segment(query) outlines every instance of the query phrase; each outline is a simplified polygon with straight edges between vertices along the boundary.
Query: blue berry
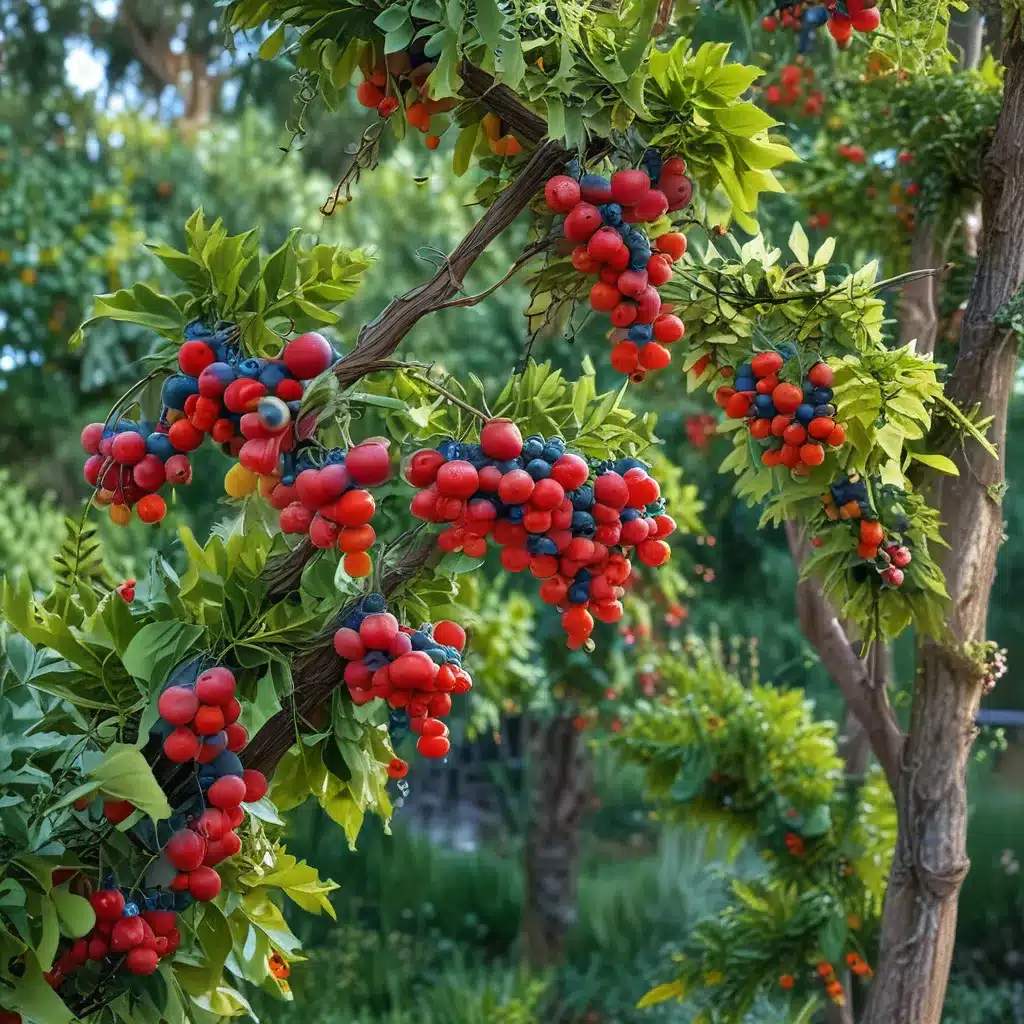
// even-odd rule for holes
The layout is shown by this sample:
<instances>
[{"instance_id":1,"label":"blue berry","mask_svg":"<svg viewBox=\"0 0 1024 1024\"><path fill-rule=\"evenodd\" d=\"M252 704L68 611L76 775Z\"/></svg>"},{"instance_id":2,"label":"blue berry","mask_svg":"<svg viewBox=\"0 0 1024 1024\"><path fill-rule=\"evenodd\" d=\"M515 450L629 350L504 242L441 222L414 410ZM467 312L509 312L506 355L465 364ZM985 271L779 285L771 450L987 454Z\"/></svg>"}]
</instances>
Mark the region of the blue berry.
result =
<instances>
[{"instance_id":1,"label":"blue berry","mask_svg":"<svg viewBox=\"0 0 1024 1024\"><path fill-rule=\"evenodd\" d=\"M763 418L770 417L775 415L775 409L771 395L759 394L755 397L754 406L759 416Z\"/></svg>"},{"instance_id":2,"label":"blue berry","mask_svg":"<svg viewBox=\"0 0 1024 1024\"><path fill-rule=\"evenodd\" d=\"M457 458L457 454L460 446L458 442L453 439L446 439L438 444L436 449L447 461L451 461Z\"/></svg>"},{"instance_id":3,"label":"blue berry","mask_svg":"<svg viewBox=\"0 0 1024 1024\"><path fill-rule=\"evenodd\" d=\"M750 392L756 390L756 383L753 376L740 375L738 374L735 380L735 390L739 392Z\"/></svg>"},{"instance_id":4,"label":"blue berry","mask_svg":"<svg viewBox=\"0 0 1024 1024\"><path fill-rule=\"evenodd\" d=\"M812 394L811 403L817 405L826 404L832 401L834 393L832 388L815 388Z\"/></svg>"},{"instance_id":5,"label":"blue berry","mask_svg":"<svg viewBox=\"0 0 1024 1024\"><path fill-rule=\"evenodd\" d=\"M572 503L575 510L580 511L587 511L594 505L594 497L593 488L589 485L583 485L575 491L570 493Z\"/></svg>"},{"instance_id":6,"label":"blue berry","mask_svg":"<svg viewBox=\"0 0 1024 1024\"><path fill-rule=\"evenodd\" d=\"M182 374L174 374L166 379L161 389L161 403L168 408L180 411L184 409L186 399L199 391L197 378Z\"/></svg>"},{"instance_id":7,"label":"blue berry","mask_svg":"<svg viewBox=\"0 0 1024 1024\"><path fill-rule=\"evenodd\" d=\"M814 407L814 413L815 417L834 417L836 410L835 406L828 403L824 403Z\"/></svg>"},{"instance_id":8,"label":"blue berry","mask_svg":"<svg viewBox=\"0 0 1024 1024\"><path fill-rule=\"evenodd\" d=\"M645 151L642 161L643 168L654 183L660 179L662 165L662 157L660 152L654 148L649 148Z\"/></svg>"},{"instance_id":9,"label":"blue berry","mask_svg":"<svg viewBox=\"0 0 1024 1024\"><path fill-rule=\"evenodd\" d=\"M228 750L224 750L210 763L209 767L218 778L227 775L232 775L241 776L243 769L242 763L236 754Z\"/></svg>"},{"instance_id":10,"label":"blue berry","mask_svg":"<svg viewBox=\"0 0 1024 1024\"><path fill-rule=\"evenodd\" d=\"M560 449L556 446L554 446L549 443L544 448L540 457L547 463L553 465L564 452L564 448Z\"/></svg>"},{"instance_id":11,"label":"blue berry","mask_svg":"<svg viewBox=\"0 0 1024 1024\"><path fill-rule=\"evenodd\" d=\"M596 530L596 524L591 514L586 511L574 511L572 516L571 527L573 534L578 536L589 537L593 535Z\"/></svg>"},{"instance_id":12,"label":"blue berry","mask_svg":"<svg viewBox=\"0 0 1024 1024\"><path fill-rule=\"evenodd\" d=\"M590 588L589 583L584 584L580 583L575 583L568 589L568 598L571 604L582 604L588 601Z\"/></svg>"},{"instance_id":13,"label":"blue berry","mask_svg":"<svg viewBox=\"0 0 1024 1024\"><path fill-rule=\"evenodd\" d=\"M258 379L260 375L267 365L267 360L258 358L249 358L241 361L238 365L238 375L245 378Z\"/></svg>"},{"instance_id":14,"label":"blue berry","mask_svg":"<svg viewBox=\"0 0 1024 1024\"><path fill-rule=\"evenodd\" d=\"M594 174L584 174L581 180L581 187L590 190L600 190L607 194L607 198L611 199L610 186L608 179L600 175Z\"/></svg>"},{"instance_id":15,"label":"blue berry","mask_svg":"<svg viewBox=\"0 0 1024 1024\"><path fill-rule=\"evenodd\" d=\"M814 418L815 412L813 405L802 403L797 409L795 414L797 422L805 426Z\"/></svg>"},{"instance_id":16,"label":"blue berry","mask_svg":"<svg viewBox=\"0 0 1024 1024\"><path fill-rule=\"evenodd\" d=\"M527 549L530 554L539 555L557 555L558 549L554 541L543 535L531 536L527 541Z\"/></svg>"},{"instance_id":17,"label":"blue berry","mask_svg":"<svg viewBox=\"0 0 1024 1024\"><path fill-rule=\"evenodd\" d=\"M629 329L626 336L629 340L639 344L653 340L653 329L651 325L647 324L634 324Z\"/></svg>"},{"instance_id":18,"label":"blue berry","mask_svg":"<svg viewBox=\"0 0 1024 1024\"><path fill-rule=\"evenodd\" d=\"M177 452L166 434L153 432L147 437L146 446L147 452L155 455L163 461L165 461Z\"/></svg>"},{"instance_id":19,"label":"blue berry","mask_svg":"<svg viewBox=\"0 0 1024 1024\"><path fill-rule=\"evenodd\" d=\"M626 507L620 511L620 520L623 522L628 522L640 517L641 513L638 509L631 507Z\"/></svg>"},{"instance_id":20,"label":"blue berry","mask_svg":"<svg viewBox=\"0 0 1024 1024\"><path fill-rule=\"evenodd\" d=\"M542 458L535 458L528 463L526 467L526 472L536 481L549 477L551 473L551 465Z\"/></svg>"},{"instance_id":21,"label":"blue berry","mask_svg":"<svg viewBox=\"0 0 1024 1024\"><path fill-rule=\"evenodd\" d=\"M522 524L525 513L523 505L514 505L509 507L507 517L509 522L516 524Z\"/></svg>"},{"instance_id":22,"label":"blue berry","mask_svg":"<svg viewBox=\"0 0 1024 1024\"><path fill-rule=\"evenodd\" d=\"M495 463L496 467L503 475L514 470L522 468L521 462L517 459Z\"/></svg>"},{"instance_id":23,"label":"blue berry","mask_svg":"<svg viewBox=\"0 0 1024 1024\"><path fill-rule=\"evenodd\" d=\"M601 213L603 224L615 227L622 223L622 208L619 204L613 203L607 203L598 207Z\"/></svg>"},{"instance_id":24,"label":"blue berry","mask_svg":"<svg viewBox=\"0 0 1024 1024\"><path fill-rule=\"evenodd\" d=\"M541 456L545 445L545 439L538 435L531 435L525 439L521 457L524 462L528 462Z\"/></svg>"},{"instance_id":25,"label":"blue berry","mask_svg":"<svg viewBox=\"0 0 1024 1024\"><path fill-rule=\"evenodd\" d=\"M635 468L640 468L647 472L648 466L637 458L631 457L624 457L617 460L614 465L614 470L622 476L630 469Z\"/></svg>"},{"instance_id":26,"label":"blue berry","mask_svg":"<svg viewBox=\"0 0 1024 1024\"><path fill-rule=\"evenodd\" d=\"M212 337L213 331L210 326L199 319L191 321L185 328L183 335L185 340L193 340L206 339Z\"/></svg>"}]
</instances>

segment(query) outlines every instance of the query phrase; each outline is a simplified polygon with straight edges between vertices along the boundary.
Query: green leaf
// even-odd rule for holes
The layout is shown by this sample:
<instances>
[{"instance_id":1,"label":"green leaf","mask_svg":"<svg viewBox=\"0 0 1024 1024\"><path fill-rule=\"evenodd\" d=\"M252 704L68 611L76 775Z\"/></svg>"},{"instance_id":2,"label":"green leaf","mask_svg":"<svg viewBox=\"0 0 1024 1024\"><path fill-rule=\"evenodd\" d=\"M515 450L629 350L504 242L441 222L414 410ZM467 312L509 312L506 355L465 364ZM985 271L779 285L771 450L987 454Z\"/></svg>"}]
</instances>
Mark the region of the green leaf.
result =
<instances>
[{"instance_id":1,"label":"green leaf","mask_svg":"<svg viewBox=\"0 0 1024 1024\"><path fill-rule=\"evenodd\" d=\"M96 296L91 316L80 327L75 337L83 336L84 329L102 319L131 323L146 327L172 340L179 340L184 330L184 316L172 299L159 293L142 283L137 283L130 289L123 289L118 292Z\"/></svg>"},{"instance_id":2,"label":"green leaf","mask_svg":"<svg viewBox=\"0 0 1024 1024\"><path fill-rule=\"evenodd\" d=\"M151 767L137 747L116 742L109 747L100 763L88 773L89 777L104 794L113 798L130 801L135 807L148 815L155 821L171 816L172 810L163 791L153 775Z\"/></svg>"},{"instance_id":3,"label":"green leaf","mask_svg":"<svg viewBox=\"0 0 1024 1024\"><path fill-rule=\"evenodd\" d=\"M940 472L950 475L959 476L959 469L953 461L945 456L937 454L922 453L910 451L908 453L911 460L921 463Z\"/></svg>"},{"instance_id":4,"label":"green leaf","mask_svg":"<svg viewBox=\"0 0 1024 1024\"><path fill-rule=\"evenodd\" d=\"M51 890L50 895L62 923L64 934L75 939L84 936L95 926L95 913L89 901L78 895L70 892L67 887L68 882Z\"/></svg>"},{"instance_id":5,"label":"green leaf","mask_svg":"<svg viewBox=\"0 0 1024 1024\"><path fill-rule=\"evenodd\" d=\"M260 44L258 52L261 59L269 61L276 57L280 50L283 44L285 36L285 25L282 23Z\"/></svg>"},{"instance_id":6,"label":"green leaf","mask_svg":"<svg viewBox=\"0 0 1024 1024\"><path fill-rule=\"evenodd\" d=\"M481 122L477 121L463 127L460 131L454 148L453 163L453 170L456 176L461 176L467 172L470 166L473 153L480 135L481 127Z\"/></svg>"},{"instance_id":7,"label":"green leaf","mask_svg":"<svg viewBox=\"0 0 1024 1024\"><path fill-rule=\"evenodd\" d=\"M146 684L148 688L160 685L166 678L172 668L182 660L189 651L194 649L205 632L202 626L190 624L175 619L162 622L151 623L143 627L133 638L122 656L122 662L126 671L136 679Z\"/></svg>"},{"instance_id":8,"label":"green leaf","mask_svg":"<svg viewBox=\"0 0 1024 1024\"><path fill-rule=\"evenodd\" d=\"M505 18L496 1L497 0L476 0L476 25L484 41L490 49L496 51L502 48L503 43L501 31L505 23Z\"/></svg>"},{"instance_id":9,"label":"green leaf","mask_svg":"<svg viewBox=\"0 0 1024 1024\"><path fill-rule=\"evenodd\" d=\"M676 981L656 986L644 995L637 1004L637 1009L642 1009L665 1002L672 999L682 1000L686 992L686 986L682 979Z\"/></svg>"},{"instance_id":10,"label":"green leaf","mask_svg":"<svg viewBox=\"0 0 1024 1024\"><path fill-rule=\"evenodd\" d=\"M789 248L799 262L806 266L809 262L809 242L802 226L799 221L795 221L792 227L788 242Z\"/></svg>"},{"instance_id":11,"label":"green leaf","mask_svg":"<svg viewBox=\"0 0 1024 1024\"><path fill-rule=\"evenodd\" d=\"M25 957L25 969L21 979L16 979L13 989L4 988L4 1006L19 1011L27 1019L44 1024L69 1024L76 1019L61 999L43 977L43 971L35 956L28 952Z\"/></svg>"}]
</instances>

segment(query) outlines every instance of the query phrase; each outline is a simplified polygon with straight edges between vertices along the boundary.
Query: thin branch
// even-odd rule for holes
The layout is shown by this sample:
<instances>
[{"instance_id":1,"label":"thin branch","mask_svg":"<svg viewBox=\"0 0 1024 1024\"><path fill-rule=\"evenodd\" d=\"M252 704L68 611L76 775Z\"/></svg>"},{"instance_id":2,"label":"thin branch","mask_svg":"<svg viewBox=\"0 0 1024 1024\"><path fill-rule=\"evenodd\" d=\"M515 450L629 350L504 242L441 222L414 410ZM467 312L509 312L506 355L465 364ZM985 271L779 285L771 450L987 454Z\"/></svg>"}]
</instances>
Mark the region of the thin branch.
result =
<instances>
[{"instance_id":1,"label":"thin branch","mask_svg":"<svg viewBox=\"0 0 1024 1024\"><path fill-rule=\"evenodd\" d=\"M559 236L550 234L543 239L527 247L511 266L507 273L494 284L480 293L449 300L440 303L433 307L432 312L448 308L474 306L488 297L506 283L525 265L536 256L545 251Z\"/></svg>"},{"instance_id":2,"label":"thin branch","mask_svg":"<svg viewBox=\"0 0 1024 1024\"><path fill-rule=\"evenodd\" d=\"M448 401L481 420L487 422L489 418L485 413L459 398L442 386L430 379L427 375L414 371L410 371L409 375L424 383Z\"/></svg>"},{"instance_id":3,"label":"thin branch","mask_svg":"<svg viewBox=\"0 0 1024 1024\"><path fill-rule=\"evenodd\" d=\"M890 290L920 279L938 276L948 272L956 266L955 262L949 261L938 267L917 269L877 282L870 288L873 292Z\"/></svg>"}]
</instances>

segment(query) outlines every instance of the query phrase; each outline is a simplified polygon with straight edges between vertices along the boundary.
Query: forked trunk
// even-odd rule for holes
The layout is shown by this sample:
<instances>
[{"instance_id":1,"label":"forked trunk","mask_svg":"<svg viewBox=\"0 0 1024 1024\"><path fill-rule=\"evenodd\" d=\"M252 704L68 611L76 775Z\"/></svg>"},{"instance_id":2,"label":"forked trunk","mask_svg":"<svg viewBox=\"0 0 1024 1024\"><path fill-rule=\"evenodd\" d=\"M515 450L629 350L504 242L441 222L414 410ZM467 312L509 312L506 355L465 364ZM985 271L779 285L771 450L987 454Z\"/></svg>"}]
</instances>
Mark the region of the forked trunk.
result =
<instances>
[{"instance_id":1,"label":"forked trunk","mask_svg":"<svg viewBox=\"0 0 1024 1024\"><path fill-rule=\"evenodd\" d=\"M995 324L993 316L1024 282L1024 46L1019 15L1006 28L1004 105L982 169L983 233L977 269L961 330L958 359L947 395L965 410L979 402L983 413L993 418L989 436L1000 452L999 460L987 456L974 441L952 455L961 475L936 480L932 493L952 549L939 553L952 601L948 622L951 634L942 642L927 640L920 647L911 719L896 791L900 828L885 906L877 973L865 1024L939 1024L954 944L959 889L970 865L966 853L967 763L975 732L974 722L983 687L983 673L977 654L965 645L985 640L986 612L1003 525L1002 509L1006 415L1015 373L1018 343L1015 334Z\"/></svg>"}]
</instances>

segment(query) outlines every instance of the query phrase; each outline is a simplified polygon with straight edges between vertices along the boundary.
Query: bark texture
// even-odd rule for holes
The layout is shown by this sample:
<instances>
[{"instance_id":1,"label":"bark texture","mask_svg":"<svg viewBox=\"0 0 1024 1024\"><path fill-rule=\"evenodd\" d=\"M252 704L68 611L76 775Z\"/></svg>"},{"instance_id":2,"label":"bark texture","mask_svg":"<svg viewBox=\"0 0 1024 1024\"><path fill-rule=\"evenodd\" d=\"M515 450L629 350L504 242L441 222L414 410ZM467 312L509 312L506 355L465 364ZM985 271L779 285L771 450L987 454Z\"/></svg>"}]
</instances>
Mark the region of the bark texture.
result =
<instances>
[{"instance_id":1,"label":"bark texture","mask_svg":"<svg viewBox=\"0 0 1024 1024\"><path fill-rule=\"evenodd\" d=\"M915 350L924 355L934 352L938 329L938 299L939 277L925 276L908 281L902 290L900 300L899 337L901 346L916 340ZM944 261L943 247L938 240L934 224L928 220L917 225L911 244L910 270L920 270L937 267Z\"/></svg>"},{"instance_id":2,"label":"bark texture","mask_svg":"<svg viewBox=\"0 0 1024 1024\"><path fill-rule=\"evenodd\" d=\"M525 955L531 967L543 971L562 961L566 936L578 918L577 889L580 849L580 826L589 806L592 793L592 773L583 733L575 727L572 717L563 715L535 724L530 750L531 794L531 821L526 844L523 937Z\"/></svg>"},{"instance_id":3,"label":"bark texture","mask_svg":"<svg viewBox=\"0 0 1024 1024\"><path fill-rule=\"evenodd\" d=\"M983 680L978 664L968 656L963 644L984 640L987 608L1002 529L1003 458L992 459L970 440L962 451L951 453L961 474L934 482L931 492L952 549L938 553L952 599L948 620L949 636L941 642L927 640L920 646L911 720L896 788L899 833L886 900L877 975L866 1019L867 1024L890 1024L897 1021L939 1024L954 943L959 889L970 865L966 853L966 770ZM979 403L983 412L993 418L989 437L1003 453L1007 410L1017 363L1018 338L994 323L994 315L1024 281L1024 45L1019 16L1007 27L1005 94L999 122L982 167L983 232L977 269L961 329L958 359L946 393L964 409Z\"/></svg>"}]
</instances>

